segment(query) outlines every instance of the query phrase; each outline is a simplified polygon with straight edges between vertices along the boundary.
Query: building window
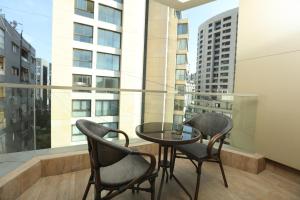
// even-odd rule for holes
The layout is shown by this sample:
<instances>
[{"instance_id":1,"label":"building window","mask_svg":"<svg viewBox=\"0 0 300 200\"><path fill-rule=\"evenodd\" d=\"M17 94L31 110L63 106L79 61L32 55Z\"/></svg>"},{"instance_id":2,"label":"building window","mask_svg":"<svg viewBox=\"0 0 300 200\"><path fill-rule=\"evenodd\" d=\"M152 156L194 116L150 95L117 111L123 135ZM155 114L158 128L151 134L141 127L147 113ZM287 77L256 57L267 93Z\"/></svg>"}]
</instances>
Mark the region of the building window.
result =
<instances>
[{"instance_id":1,"label":"building window","mask_svg":"<svg viewBox=\"0 0 300 200\"><path fill-rule=\"evenodd\" d=\"M185 85L175 85L175 89L179 96L180 95L184 95L185 91Z\"/></svg>"},{"instance_id":2,"label":"building window","mask_svg":"<svg viewBox=\"0 0 300 200\"><path fill-rule=\"evenodd\" d=\"M0 28L0 49L4 49L4 30Z\"/></svg>"},{"instance_id":3,"label":"building window","mask_svg":"<svg viewBox=\"0 0 300 200\"><path fill-rule=\"evenodd\" d=\"M177 55L176 56L176 64L178 65L187 64L187 55L185 54L179 54Z\"/></svg>"},{"instance_id":4,"label":"building window","mask_svg":"<svg viewBox=\"0 0 300 200\"><path fill-rule=\"evenodd\" d=\"M72 133L71 138L72 142L75 142L86 141L86 136L83 134L82 133L76 126L77 125L72 125Z\"/></svg>"},{"instance_id":5,"label":"building window","mask_svg":"<svg viewBox=\"0 0 300 200\"><path fill-rule=\"evenodd\" d=\"M221 70L228 70L230 68L228 66L225 66L221 67Z\"/></svg>"},{"instance_id":6,"label":"building window","mask_svg":"<svg viewBox=\"0 0 300 200\"><path fill-rule=\"evenodd\" d=\"M110 88L114 89L115 88L119 88L119 78L113 77L96 77L96 87L99 88Z\"/></svg>"},{"instance_id":7,"label":"building window","mask_svg":"<svg viewBox=\"0 0 300 200\"><path fill-rule=\"evenodd\" d=\"M187 39L179 39L177 42L177 46L178 50L187 50L188 48L188 44Z\"/></svg>"},{"instance_id":8,"label":"building window","mask_svg":"<svg viewBox=\"0 0 300 200\"><path fill-rule=\"evenodd\" d=\"M4 70L4 57L0 57L0 70Z\"/></svg>"},{"instance_id":9,"label":"building window","mask_svg":"<svg viewBox=\"0 0 300 200\"><path fill-rule=\"evenodd\" d=\"M92 18L94 18L94 2L90 0L75 0L75 14L76 14L87 17Z\"/></svg>"},{"instance_id":10,"label":"building window","mask_svg":"<svg viewBox=\"0 0 300 200\"><path fill-rule=\"evenodd\" d=\"M227 30L223 30L223 33L230 33L231 29L225 29Z\"/></svg>"},{"instance_id":11,"label":"building window","mask_svg":"<svg viewBox=\"0 0 300 200\"><path fill-rule=\"evenodd\" d=\"M97 100L96 103L96 111L95 115L98 116L117 116L119 112L119 101L117 100Z\"/></svg>"},{"instance_id":12,"label":"building window","mask_svg":"<svg viewBox=\"0 0 300 200\"><path fill-rule=\"evenodd\" d=\"M176 80L185 80L186 78L186 70L176 70Z\"/></svg>"},{"instance_id":13,"label":"building window","mask_svg":"<svg viewBox=\"0 0 300 200\"><path fill-rule=\"evenodd\" d=\"M73 100L72 103L72 116L75 117L90 117L91 115L91 100Z\"/></svg>"},{"instance_id":14,"label":"building window","mask_svg":"<svg viewBox=\"0 0 300 200\"><path fill-rule=\"evenodd\" d=\"M99 45L111 47L120 49L121 47L121 34L116 32L111 31L102 29L98 29L98 43Z\"/></svg>"},{"instance_id":15,"label":"building window","mask_svg":"<svg viewBox=\"0 0 300 200\"><path fill-rule=\"evenodd\" d=\"M177 98L174 102L174 110L179 111L183 111L184 107L184 100L177 100Z\"/></svg>"},{"instance_id":16,"label":"building window","mask_svg":"<svg viewBox=\"0 0 300 200\"><path fill-rule=\"evenodd\" d=\"M121 26L122 22L122 14L120 10L112 8L107 6L101 5L99 5L99 20L105 22L113 24L119 26Z\"/></svg>"},{"instance_id":17,"label":"building window","mask_svg":"<svg viewBox=\"0 0 300 200\"><path fill-rule=\"evenodd\" d=\"M180 35L184 34L188 34L188 24L184 23L186 24L178 24L177 29L177 34Z\"/></svg>"},{"instance_id":18,"label":"building window","mask_svg":"<svg viewBox=\"0 0 300 200\"><path fill-rule=\"evenodd\" d=\"M114 129L118 129L118 122L107 122L105 123L98 123L101 125L108 128ZM118 137L118 133L113 132L109 132L105 137L106 138L116 138Z\"/></svg>"},{"instance_id":19,"label":"building window","mask_svg":"<svg viewBox=\"0 0 300 200\"><path fill-rule=\"evenodd\" d=\"M97 69L102 69L106 70L119 71L120 69L120 57L121 56L117 55L102 53L97 53Z\"/></svg>"},{"instance_id":20,"label":"building window","mask_svg":"<svg viewBox=\"0 0 300 200\"><path fill-rule=\"evenodd\" d=\"M224 18L223 21L227 21L231 19L231 16Z\"/></svg>"},{"instance_id":21,"label":"building window","mask_svg":"<svg viewBox=\"0 0 300 200\"><path fill-rule=\"evenodd\" d=\"M173 118L173 123L176 124L182 124L183 120L183 116L181 115L174 115Z\"/></svg>"},{"instance_id":22,"label":"building window","mask_svg":"<svg viewBox=\"0 0 300 200\"><path fill-rule=\"evenodd\" d=\"M76 67L88 68L92 68L92 51L76 49L74 49L73 52L73 66Z\"/></svg>"},{"instance_id":23,"label":"building window","mask_svg":"<svg viewBox=\"0 0 300 200\"><path fill-rule=\"evenodd\" d=\"M12 49L13 53L18 53L19 49L19 47L14 43L12 43Z\"/></svg>"},{"instance_id":24,"label":"building window","mask_svg":"<svg viewBox=\"0 0 300 200\"><path fill-rule=\"evenodd\" d=\"M93 43L93 27L90 26L77 23L74 23L74 40L82 42L91 43Z\"/></svg>"},{"instance_id":25,"label":"building window","mask_svg":"<svg viewBox=\"0 0 300 200\"><path fill-rule=\"evenodd\" d=\"M11 74L15 76L19 76L19 69L13 66L11 69Z\"/></svg>"},{"instance_id":26,"label":"building window","mask_svg":"<svg viewBox=\"0 0 300 200\"><path fill-rule=\"evenodd\" d=\"M123 3L123 0L112 0L121 4Z\"/></svg>"},{"instance_id":27,"label":"building window","mask_svg":"<svg viewBox=\"0 0 300 200\"><path fill-rule=\"evenodd\" d=\"M92 85L92 76L87 75L73 74L73 86L86 87L91 87ZM79 92L91 92L87 90L78 90L80 91L76 90Z\"/></svg>"}]
</instances>

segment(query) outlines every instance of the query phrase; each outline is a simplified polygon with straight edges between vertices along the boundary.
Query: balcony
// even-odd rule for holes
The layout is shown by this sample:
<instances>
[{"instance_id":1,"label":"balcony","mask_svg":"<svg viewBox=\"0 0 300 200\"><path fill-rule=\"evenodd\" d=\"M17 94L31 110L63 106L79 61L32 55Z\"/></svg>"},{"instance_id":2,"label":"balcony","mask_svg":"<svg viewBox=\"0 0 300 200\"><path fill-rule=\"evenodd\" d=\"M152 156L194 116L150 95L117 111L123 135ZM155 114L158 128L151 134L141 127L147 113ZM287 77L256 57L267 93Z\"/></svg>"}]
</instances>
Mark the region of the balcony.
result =
<instances>
[{"instance_id":1,"label":"balcony","mask_svg":"<svg viewBox=\"0 0 300 200\"><path fill-rule=\"evenodd\" d=\"M45 112L41 115L38 107L32 112L21 112L18 121L12 125L8 124L2 126L0 148L2 152L0 156L0 185L1 191L16 191L12 193L0 193L0 196L4 199L19 197L19 199L43 199L45 194L61 196L66 193L70 199L80 199L84 191L84 185L88 177L89 160L85 139L74 142L71 138L68 142L61 143L72 136L71 126L79 118L70 116L68 111L72 112L72 107L62 109L55 107ZM187 93L183 91L181 100L185 102L184 111L170 110L170 103L174 106L174 99L179 99L175 92L154 91L145 93L146 98L145 105L144 120L159 121L164 118L171 121L174 115L185 115L185 120L202 112L219 112L231 117L235 126L230 135L226 140L226 144L222 152L225 168L230 186L230 191L224 188L221 177L216 164L210 163L204 165L202 181L204 185L199 194L213 199L215 194L208 189L214 184L220 190L224 191L224 199L229 199L233 196L241 199L240 186L235 182L241 182L249 184L256 184L256 188L251 188L246 191L251 193L250 197L262 196L266 197L278 189L276 184L271 185L267 188L256 190L268 182L281 181L288 187L297 187L299 183L295 183L279 175L273 168L273 164L265 160L263 156L255 154L255 123L256 119L257 99L257 95L250 95L195 93ZM121 98L118 118L114 118L108 115L101 117L94 116L94 111L90 110L92 115L84 118L102 123L106 122L118 122L119 129L126 130L130 137L130 145L134 147L157 155L157 145L138 138L135 133L134 128L141 122L137 120L131 124L124 123L128 115L124 105L128 96L135 97L143 95L140 91L121 89L119 93ZM64 101L66 106L69 99L71 102L73 91L89 91L90 95L96 97L100 93L115 92L115 89L104 89L98 88L45 86L44 90L51 90L51 104L55 105ZM181 180L185 183L187 188L192 191L194 186L193 181L194 173L192 164L178 160L175 170ZM19 90L20 95L29 94L36 91L35 86L28 85L19 89L16 84L11 87L6 87L6 91L11 91L12 87ZM19 122L22 126L21 135L13 141L9 138L11 128L16 127ZM25 97L14 97L21 98L23 103L27 102L27 106L19 105L16 100L14 107L30 107L34 104L38 105L38 100L29 101L23 101ZM174 195L173 191L168 193L177 187L171 182L164 191L163 195ZM132 192L127 192L118 197L122 199L131 199ZM3 122L8 122L8 114L10 110L4 108ZM293 197L298 194L287 188L286 195ZM18 181L17 176L30 181L26 185ZM182 190L174 198L184 199L185 194ZM123 143L123 138L111 138L114 142ZM137 198L147 198L145 193L135 194ZM154 109L153 105L164 105L165 109ZM17 185L18 190L10 187L9 182ZM70 134L62 135L61 129ZM47 192L39 189L47 186ZM51 126L46 122L50 120L51 113ZM89 109L99 109L93 106ZM88 198L92 198L93 191ZM163 110L169 110L167 114ZM241 159L244 164L240 165ZM187 102L188 98L193 100ZM60 135L58 140L55 138Z\"/></svg>"}]
</instances>

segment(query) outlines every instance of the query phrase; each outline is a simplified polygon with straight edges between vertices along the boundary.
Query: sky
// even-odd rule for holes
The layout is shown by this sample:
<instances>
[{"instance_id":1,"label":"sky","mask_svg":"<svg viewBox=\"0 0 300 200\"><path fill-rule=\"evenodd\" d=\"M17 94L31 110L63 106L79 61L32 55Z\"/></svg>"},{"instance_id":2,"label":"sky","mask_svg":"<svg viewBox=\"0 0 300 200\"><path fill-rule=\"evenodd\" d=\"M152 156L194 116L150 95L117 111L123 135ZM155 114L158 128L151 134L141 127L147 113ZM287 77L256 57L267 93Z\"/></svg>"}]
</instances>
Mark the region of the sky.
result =
<instances>
[{"instance_id":1,"label":"sky","mask_svg":"<svg viewBox=\"0 0 300 200\"><path fill-rule=\"evenodd\" d=\"M2 8L2 14L5 14L6 19L9 21L15 20L23 25L18 25L17 30L19 31L23 30L23 34L25 38L36 50L36 57L41 57L51 62L51 55L52 11L52 0L0 0L0 11ZM189 60L191 72L195 72L197 45L197 36L198 26L210 18L227 10L238 7L239 0L216 0L216 1L191 9L184 11L182 16L189 18L189 37L190 35L189 44Z\"/></svg>"},{"instance_id":2,"label":"sky","mask_svg":"<svg viewBox=\"0 0 300 200\"><path fill-rule=\"evenodd\" d=\"M197 41L198 27L207 20L216 15L231 9L236 8L239 6L239 0L216 0L216 1L197 7L184 11L182 13L183 18L188 18L189 20L189 52L188 59L190 66L190 72L195 72L196 70L197 45Z\"/></svg>"},{"instance_id":3,"label":"sky","mask_svg":"<svg viewBox=\"0 0 300 200\"><path fill-rule=\"evenodd\" d=\"M19 23L23 25L17 25L17 29L19 32L23 29L23 35L26 40L35 48L36 52L36 57L43 58L51 62L51 47L52 9L52 0L0 0L0 10L2 10L0 13L5 14L6 20L11 21L15 20Z\"/></svg>"}]
</instances>

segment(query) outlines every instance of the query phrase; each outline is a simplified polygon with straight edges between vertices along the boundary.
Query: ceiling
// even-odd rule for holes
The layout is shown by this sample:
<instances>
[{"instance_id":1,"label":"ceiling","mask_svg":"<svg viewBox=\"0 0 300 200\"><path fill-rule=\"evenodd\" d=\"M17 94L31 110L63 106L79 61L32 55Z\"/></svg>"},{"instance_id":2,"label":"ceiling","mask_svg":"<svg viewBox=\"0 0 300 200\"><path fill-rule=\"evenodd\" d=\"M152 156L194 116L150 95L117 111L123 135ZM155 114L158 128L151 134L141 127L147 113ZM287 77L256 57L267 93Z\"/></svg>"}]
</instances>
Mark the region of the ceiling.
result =
<instances>
[{"instance_id":1,"label":"ceiling","mask_svg":"<svg viewBox=\"0 0 300 200\"><path fill-rule=\"evenodd\" d=\"M215 0L154 0L156 1L171 7L176 9L177 10L184 10L198 6L204 4L214 1Z\"/></svg>"}]
</instances>

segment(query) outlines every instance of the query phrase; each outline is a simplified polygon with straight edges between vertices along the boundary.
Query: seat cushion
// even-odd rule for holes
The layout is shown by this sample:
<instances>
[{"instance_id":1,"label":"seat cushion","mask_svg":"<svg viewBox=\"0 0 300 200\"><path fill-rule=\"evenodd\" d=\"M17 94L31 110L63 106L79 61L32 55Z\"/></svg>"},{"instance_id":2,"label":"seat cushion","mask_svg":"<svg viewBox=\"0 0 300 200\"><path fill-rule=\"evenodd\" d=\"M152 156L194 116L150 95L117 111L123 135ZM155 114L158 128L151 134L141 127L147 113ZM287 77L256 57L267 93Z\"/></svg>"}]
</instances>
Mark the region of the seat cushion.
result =
<instances>
[{"instance_id":1,"label":"seat cushion","mask_svg":"<svg viewBox=\"0 0 300 200\"><path fill-rule=\"evenodd\" d=\"M184 154L185 154L190 158L196 160L200 160L206 158L208 156L207 153L207 145L202 143L197 142L197 143L188 144L184 145L180 145L176 146L176 149L180 151ZM217 154L217 149L213 148L212 151L212 155Z\"/></svg>"},{"instance_id":2,"label":"seat cushion","mask_svg":"<svg viewBox=\"0 0 300 200\"><path fill-rule=\"evenodd\" d=\"M123 185L128 183L134 179L140 177L145 174L145 173L148 169L150 165L142 156L136 155L128 155L113 165L112 165L105 167L100 168L101 184L104 186L116 186Z\"/></svg>"}]
</instances>

